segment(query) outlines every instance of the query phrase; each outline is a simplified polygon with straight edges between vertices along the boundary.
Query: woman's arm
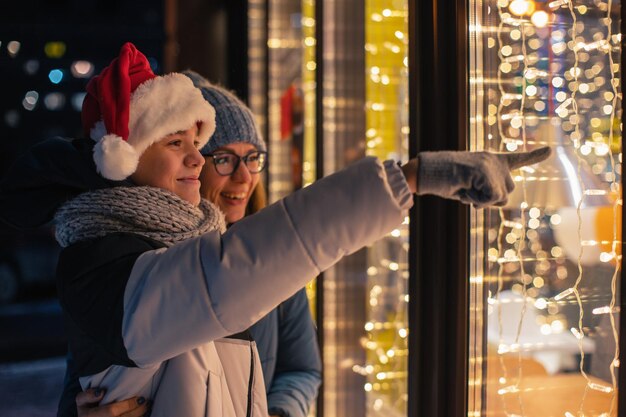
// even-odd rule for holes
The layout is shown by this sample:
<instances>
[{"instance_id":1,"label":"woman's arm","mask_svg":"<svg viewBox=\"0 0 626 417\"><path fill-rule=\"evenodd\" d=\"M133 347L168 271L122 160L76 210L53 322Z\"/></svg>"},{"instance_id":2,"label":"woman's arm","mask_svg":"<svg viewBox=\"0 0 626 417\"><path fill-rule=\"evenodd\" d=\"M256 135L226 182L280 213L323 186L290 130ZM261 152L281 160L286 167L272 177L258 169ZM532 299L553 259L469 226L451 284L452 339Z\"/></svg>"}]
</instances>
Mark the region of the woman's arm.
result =
<instances>
[{"instance_id":1,"label":"woman's arm","mask_svg":"<svg viewBox=\"0 0 626 417\"><path fill-rule=\"evenodd\" d=\"M270 415L278 415L288 417L306 417L312 404L315 400L321 380L322 367L315 326L311 317L306 291L303 289L278 306L278 347L275 374L268 391L268 407Z\"/></svg>"}]
</instances>

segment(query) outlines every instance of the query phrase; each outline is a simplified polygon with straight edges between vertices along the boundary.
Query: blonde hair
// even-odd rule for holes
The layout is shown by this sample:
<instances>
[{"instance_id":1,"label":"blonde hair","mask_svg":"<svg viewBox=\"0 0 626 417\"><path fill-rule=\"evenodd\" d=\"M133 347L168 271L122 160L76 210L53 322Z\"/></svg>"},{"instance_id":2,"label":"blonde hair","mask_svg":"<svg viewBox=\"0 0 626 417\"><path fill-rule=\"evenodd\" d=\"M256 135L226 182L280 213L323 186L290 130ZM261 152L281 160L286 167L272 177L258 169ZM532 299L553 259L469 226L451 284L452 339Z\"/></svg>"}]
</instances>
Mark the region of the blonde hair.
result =
<instances>
[{"instance_id":1,"label":"blonde hair","mask_svg":"<svg viewBox=\"0 0 626 417\"><path fill-rule=\"evenodd\" d=\"M246 207L245 216L253 214L259 211L267 205L267 195L262 178L257 184L251 195L248 203Z\"/></svg>"}]
</instances>

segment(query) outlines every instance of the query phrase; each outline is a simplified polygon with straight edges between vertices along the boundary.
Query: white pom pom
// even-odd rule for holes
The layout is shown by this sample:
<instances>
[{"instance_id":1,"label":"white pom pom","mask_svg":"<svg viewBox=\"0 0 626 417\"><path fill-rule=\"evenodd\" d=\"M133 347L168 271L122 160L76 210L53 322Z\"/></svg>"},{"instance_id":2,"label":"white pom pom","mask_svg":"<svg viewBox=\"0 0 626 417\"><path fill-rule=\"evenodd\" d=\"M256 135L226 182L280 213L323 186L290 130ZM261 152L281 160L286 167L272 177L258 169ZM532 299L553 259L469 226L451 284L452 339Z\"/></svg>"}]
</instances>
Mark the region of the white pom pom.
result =
<instances>
[{"instance_id":1,"label":"white pom pom","mask_svg":"<svg viewBox=\"0 0 626 417\"><path fill-rule=\"evenodd\" d=\"M111 134L105 136L94 146L94 159L98 172L104 177L108 179L119 181L123 180L135 172L138 164L139 156L134 148L126 141L119 136Z\"/></svg>"}]
</instances>

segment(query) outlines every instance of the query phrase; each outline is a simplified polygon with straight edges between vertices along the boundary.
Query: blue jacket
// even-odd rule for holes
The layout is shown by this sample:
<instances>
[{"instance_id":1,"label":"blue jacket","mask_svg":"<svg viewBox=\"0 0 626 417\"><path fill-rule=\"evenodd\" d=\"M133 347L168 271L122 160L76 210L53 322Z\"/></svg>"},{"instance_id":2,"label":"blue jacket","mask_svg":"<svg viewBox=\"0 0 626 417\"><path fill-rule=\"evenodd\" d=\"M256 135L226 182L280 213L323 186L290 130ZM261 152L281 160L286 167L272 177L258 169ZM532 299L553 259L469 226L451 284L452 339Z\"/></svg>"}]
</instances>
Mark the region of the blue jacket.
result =
<instances>
[{"instance_id":1,"label":"blue jacket","mask_svg":"<svg viewBox=\"0 0 626 417\"><path fill-rule=\"evenodd\" d=\"M321 380L321 361L315 328L310 313L305 289L302 289L282 303L249 329L256 341L266 385L269 414L287 417L306 417L310 406L315 399Z\"/></svg>"}]
</instances>

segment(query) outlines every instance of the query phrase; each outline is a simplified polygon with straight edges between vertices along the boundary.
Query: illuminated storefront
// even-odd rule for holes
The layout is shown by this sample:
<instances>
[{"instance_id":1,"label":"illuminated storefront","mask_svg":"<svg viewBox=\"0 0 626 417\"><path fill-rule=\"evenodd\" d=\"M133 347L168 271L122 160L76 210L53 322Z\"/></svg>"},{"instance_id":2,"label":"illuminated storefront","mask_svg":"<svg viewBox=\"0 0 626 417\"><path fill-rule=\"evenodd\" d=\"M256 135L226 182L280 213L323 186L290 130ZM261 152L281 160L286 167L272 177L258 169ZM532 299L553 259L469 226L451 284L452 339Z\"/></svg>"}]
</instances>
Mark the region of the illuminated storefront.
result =
<instances>
[{"instance_id":1,"label":"illuminated storefront","mask_svg":"<svg viewBox=\"0 0 626 417\"><path fill-rule=\"evenodd\" d=\"M516 0L470 5L470 49L477 52L471 55L470 148L509 152L549 145L554 151L550 159L539 166L522 169L514 175L517 187L506 208L472 213L472 288L475 331L470 334L470 344L477 347L471 356L471 390L479 388L487 394L477 397L469 409L476 415L508 415L617 416L619 353L622 194L621 189L622 142L621 137L621 64L620 3L557 0L550 3Z\"/></svg>"},{"instance_id":2,"label":"illuminated storefront","mask_svg":"<svg viewBox=\"0 0 626 417\"><path fill-rule=\"evenodd\" d=\"M420 198L403 225L379 242L351 256L323 275L310 290L324 357L324 383L316 413L321 416L617 416L624 376L619 374L621 284L622 196L621 6L620 2L503 0L456 2L383 0L313 1L250 1L250 27L266 28L251 36L250 103L266 125L271 163L268 184L272 201L366 155L403 161L421 150L459 149L517 152L548 144L554 151L547 163L513 172L516 188L506 207L480 211L430 197Z\"/></svg>"}]
</instances>

